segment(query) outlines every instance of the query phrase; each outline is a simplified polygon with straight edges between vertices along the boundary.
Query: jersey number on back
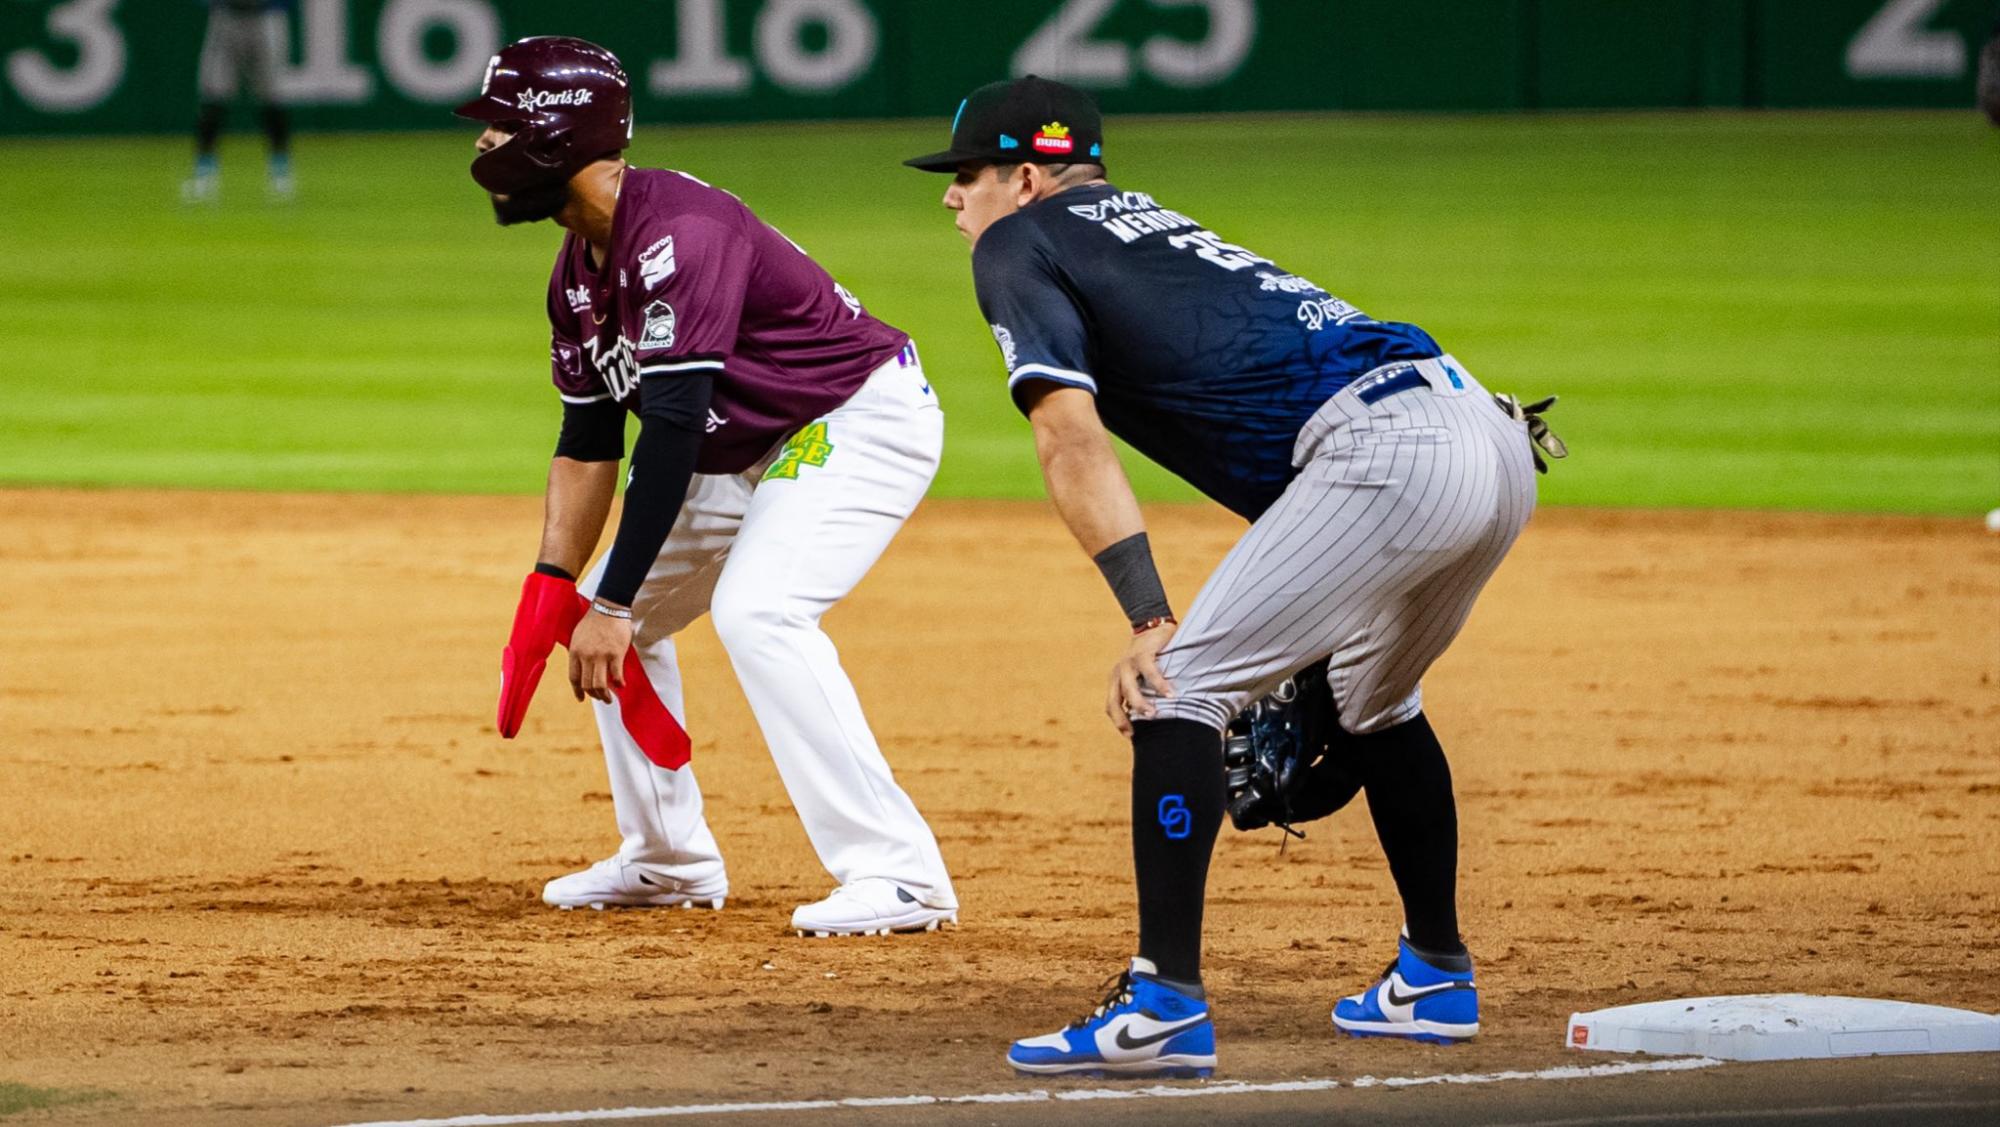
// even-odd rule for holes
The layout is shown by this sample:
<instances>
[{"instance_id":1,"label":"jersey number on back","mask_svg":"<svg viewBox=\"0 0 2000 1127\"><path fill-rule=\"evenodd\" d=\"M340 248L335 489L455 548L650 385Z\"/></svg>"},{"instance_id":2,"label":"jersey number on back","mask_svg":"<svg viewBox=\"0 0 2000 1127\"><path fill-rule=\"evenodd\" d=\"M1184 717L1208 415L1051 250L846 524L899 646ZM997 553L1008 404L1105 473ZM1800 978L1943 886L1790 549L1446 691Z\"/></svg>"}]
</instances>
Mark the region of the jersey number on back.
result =
<instances>
[{"instance_id":1,"label":"jersey number on back","mask_svg":"<svg viewBox=\"0 0 2000 1127\"><path fill-rule=\"evenodd\" d=\"M1177 249L1195 248L1199 257L1233 272L1259 264L1272 264L1272 260L1257 255L1243 247L1225 242L1211 231L1202 230L1197 232L1175 235L1169 238L1169 244Z\"/></svg>"}]
</instances>

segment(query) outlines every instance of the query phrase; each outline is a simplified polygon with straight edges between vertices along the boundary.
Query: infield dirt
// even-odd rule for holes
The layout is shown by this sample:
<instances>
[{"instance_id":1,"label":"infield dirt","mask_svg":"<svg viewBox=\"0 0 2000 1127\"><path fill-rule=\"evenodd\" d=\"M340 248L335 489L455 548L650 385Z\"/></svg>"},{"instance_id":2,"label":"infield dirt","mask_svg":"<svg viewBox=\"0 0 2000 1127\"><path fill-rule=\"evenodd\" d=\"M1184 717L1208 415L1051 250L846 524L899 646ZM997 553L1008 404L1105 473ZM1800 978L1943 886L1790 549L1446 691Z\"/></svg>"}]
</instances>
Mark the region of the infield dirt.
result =
<instances>
[{"instance_id":1,"label":"infield dirt","mask_svg":"<svg viewBox=\"0 0 2000 1127\"><path fill-rule=\"evenodd\" d=\"M600 753L586 715L554 672L516 742L492 732L498 653L540 518L535 499L21 491L0 493L0 1080L112 1094L47 1114L54 1120L298 1122L715 1099L1006 1090L1005 1042L1082 1014L1133 944L1126 784L1129 752L1101 715L1101 677L1123 642L1110 596L1045 505L929 503L858 592L827 620L893 766L935 827L964 903L959 930L886 939L801 941L784 928L792 907L828 890L711 631L700 623L681 646L698 771L734 886L725 912L554 912L537 900L541 883L616 847ZM1456 766L1463 828L1463 912L1485 993L1482 1037L1454 1049L1340 1039L1326 1023L1333 998L1367 983L1393 951L1394 893L1359 802L1280 851L1277 833L1223 834L1211 883L1207 964L1225 1075L1240 1080L1475 1071L1580 1062L1560 1042L1570 1011L1667 996L1780 990L1864 994L2000 1010L2000 542L1972 520L1560 510L1542 511L1427 687L1429 711ZM1241 527L1214 509L1165 507L1148 512L1170 589L1182 606Z\"/></svg>"}]
</instances>

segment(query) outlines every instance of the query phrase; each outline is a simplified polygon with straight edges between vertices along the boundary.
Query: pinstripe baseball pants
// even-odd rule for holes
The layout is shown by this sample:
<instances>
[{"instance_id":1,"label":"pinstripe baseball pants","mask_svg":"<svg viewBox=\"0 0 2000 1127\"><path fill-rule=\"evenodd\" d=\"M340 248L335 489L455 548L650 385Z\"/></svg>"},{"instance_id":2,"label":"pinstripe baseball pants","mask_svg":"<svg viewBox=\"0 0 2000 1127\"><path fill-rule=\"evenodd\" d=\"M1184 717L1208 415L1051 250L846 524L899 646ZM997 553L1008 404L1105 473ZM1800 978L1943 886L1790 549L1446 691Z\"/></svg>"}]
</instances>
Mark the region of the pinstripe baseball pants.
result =
<instances>
[{"instance_id":1,"label":"pinstripe baseball pants","mask_svg":"<svg viewBox=\"0 0 2000 1127\"><path fill-rule=\"evenodd\" d=\"M1420 679L1458 633L1482 589L1522 530L1535 505L1535 478L1525 425L1506 416L1456 359L1395 363L1365 375L1327 401L1302 429L1293 452L1298 475L1274 505L1259 517L1207 581L1159 663L1178 696L1155 699L1159 719L1189 719L1223 730L1238 712L1312 661L1325 661L1342 727L1355 734L1377 731L1410 720L1422 710Z\"/></svg>"}]
</instances>

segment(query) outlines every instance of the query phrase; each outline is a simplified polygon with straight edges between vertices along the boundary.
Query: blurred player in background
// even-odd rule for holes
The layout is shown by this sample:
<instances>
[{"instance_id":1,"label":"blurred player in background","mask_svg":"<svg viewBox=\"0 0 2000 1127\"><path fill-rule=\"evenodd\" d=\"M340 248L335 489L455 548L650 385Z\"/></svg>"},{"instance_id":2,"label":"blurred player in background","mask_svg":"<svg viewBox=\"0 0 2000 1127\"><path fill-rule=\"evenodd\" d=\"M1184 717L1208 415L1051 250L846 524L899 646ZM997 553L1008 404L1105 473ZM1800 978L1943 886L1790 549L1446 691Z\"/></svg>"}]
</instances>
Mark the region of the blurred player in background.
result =
<instances>
[{"instance_id":1,"label":"blurred player in background","mask_svg":"<svg viewBox=\"0 0 2000 1127\"><path fill-rule=\"evenodd\" d=\"M1981 108L1995 125L2000 125L2000 12L1996 12L1994 29L1979 58L1977 98Z\"/></svg>"},{"instance_id":2,"label":"blurred player in background","mask_svg":"<svg viewBox=\"0 0 2000 1127\"><path fill-rule=\"evenodd\" d=\"M231 105L246 87L257 103L268 147L267 189L274 198L289 199L296 193L289 152L289 117L277 91L277 74L282 64L286 40L285 13L295 8L295 0L201 0L208 7L208 21L200 58L198 83L200 104L196 133L196 161L193 175L183 185L183 199L191 203L214 201L221 188L218 145Z\"/></svg>"},{"instance_id":3,"label":"blurred player in background","mask_svg":"<svg viewBox=\"0 0 2000 1127\"><path fill-rule=\"evenodd\" d=\"M905 163L956 177L943 198L970 243L977 300L1000 348L1014 402L1030 421L1049 493L1061 517L1104 574L1132 626L1130 643L1108 682L1106 711L1132 742L1131 826L1138 893L1138 954L1097 1008L1059 1031L1015 1042L1007 1060L1022 1073L1208 1073L1217 1059L1200 966L1206 873L1225 806L1224 732L1246 708L1292 679L1324 673L1321 730L1338 728L1303 800L1314 818L1341 808L1362 788L1402 901L1404 924L1395 959L1373 985L1337 1003L1331 1020L1347 1033L1455 1042L1478 1032L1477 986L1456 913L1457 822L1449 766L1423 711L1419 680L1452 640L1536 505L1532 412L1486 391L1419 326L1376 320L1322 288L1154 201L1106 182L1100 112L1082 91L1032 76L982 87L960 105L949 149ZM1252 523L1177 623L1154 564L1142 516L1106 430Z\"/></svg>"},{"instance_id":4,"label":"blurred player in background","mask_svg":"<svg viewBox=\"0 0 2000 1127\"><path fill-rule=\"evenodd\" d=\"M907 335L871 316L809 256L731 195L681 173L626 165L633 118L628 78L612 53L579 39L540 36L511 44L490 62L480 94L456 112L485 126L472 169L503 226L551 219L566 229L547 293L553 379L563 406L537 566L526 581L515 633L565 606L579 617L569 640L572 689L594 700L623 845L612 858L547 884L543 899L558 907L722 905L729 882L686 754L660 761L636 736L625 655L636 645L641 679L678 715L684 715L673 635L709 612L811 843L839 887L792 913L793 929L814 936L933 930L956 919L956 897L932 832L887 765L820 617L858 584L923 497L938 466L944 416ZM640 419L614 545L578 584L607 520L619 477L628 412Z\"/></svg>"}]
</instances>

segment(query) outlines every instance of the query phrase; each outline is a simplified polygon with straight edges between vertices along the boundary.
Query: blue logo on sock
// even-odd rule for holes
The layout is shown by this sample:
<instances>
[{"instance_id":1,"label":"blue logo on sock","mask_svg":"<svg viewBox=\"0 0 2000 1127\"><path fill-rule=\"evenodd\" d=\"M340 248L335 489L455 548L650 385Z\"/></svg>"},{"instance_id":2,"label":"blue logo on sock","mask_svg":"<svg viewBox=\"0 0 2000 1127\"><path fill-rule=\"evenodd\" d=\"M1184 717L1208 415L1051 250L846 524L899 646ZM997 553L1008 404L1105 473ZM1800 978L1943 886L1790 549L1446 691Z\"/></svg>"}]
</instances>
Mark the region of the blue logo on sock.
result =
<instances>
[{"instance_id":1,"label":"blue logo on sock","mask_svg":"<svg viewBox=\"0 0 2000 1127\"><path fill-rule=\"evenodd\" d=\"M1192 818L1191 812L1187 807L1183 796L1176 794L1169 794L1161 798L1158 805L1158 819L1167 838L1174 840L1186 839L1190 834Z\"/></svg>"}]
</instances>

